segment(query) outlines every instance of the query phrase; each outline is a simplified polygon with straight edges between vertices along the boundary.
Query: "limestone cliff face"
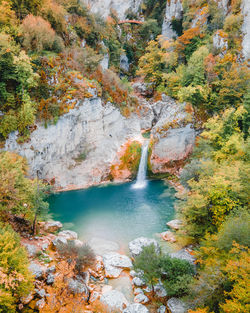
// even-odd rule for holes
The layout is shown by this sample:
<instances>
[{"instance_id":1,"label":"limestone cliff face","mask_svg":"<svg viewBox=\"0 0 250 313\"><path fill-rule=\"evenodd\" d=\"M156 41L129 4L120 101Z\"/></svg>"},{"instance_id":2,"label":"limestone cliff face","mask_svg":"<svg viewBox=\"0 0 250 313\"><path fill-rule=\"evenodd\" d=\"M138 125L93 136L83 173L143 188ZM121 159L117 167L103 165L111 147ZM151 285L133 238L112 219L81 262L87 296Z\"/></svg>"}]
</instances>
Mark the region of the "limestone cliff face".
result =
<instances>
[{"instance_id":1,"label":"limestone cliff face","mask_svg":"<svg viewBox=\"0 0 250 313\"><path fill-rule=\"evenodd\" d=\"M133 13L137 13L141 4L144 1L140 0L84 0L84 1L90 8L90 9L93 13L97 13L101 15L102 17L106 18L110 13L111 9L116 11L120 20L125 19L126 12L129 8Z\"/></svg>"},{"instance_id":2,"label":"limestone cliff face","mask_svg":"<svg viewBox=\"0 0 250 313\"><path fill-rule=\"evenodd\" d=\"M104 180L109 173L111 163L114 159L119 148L123 144L130 138L140 133L140 122L134 118L127 119L122 116L119 110L110 104L103 106L100 98L94 97L91 99L85 100L68 113L60 117L56 125L51 125L45 128L40 124L32 134L29 142L21 145L16 143L17 133L12 133L6 142L5 149L10 151L14 151L27 158L30 168L30 174L34 177L39 170L40 177L50 179L55 178L56 185L66 188L79 188L100 183Z\"/></svg>"},{"instance_id":3,"label":"limestone cliff face","mask_svg":"<svg viewBox=\"0 0 250 313\"><path fill-rule=\"evenodd\" d=\"M165 38L170 39L174 38L172 37L177 37L177 33L173 30L171 23L173 19L173 18L179 20L182 18L183 9L182 5L181 0L171 0L166 2L166 11L165 16L162 27L162 34Z\"/></svg>"},{"instance_id":4,"label":"limestone cliff face","mask_svg":"<svg viewBox=\"0 0 250 313\"><path fill-rule=\"evenodd\" d=\"M250 1L248 0L242 0L242 12L244 19L242 27L243 38L242 43L242 52L245 59L250 59Z\"/></svg>"}]
</instances>

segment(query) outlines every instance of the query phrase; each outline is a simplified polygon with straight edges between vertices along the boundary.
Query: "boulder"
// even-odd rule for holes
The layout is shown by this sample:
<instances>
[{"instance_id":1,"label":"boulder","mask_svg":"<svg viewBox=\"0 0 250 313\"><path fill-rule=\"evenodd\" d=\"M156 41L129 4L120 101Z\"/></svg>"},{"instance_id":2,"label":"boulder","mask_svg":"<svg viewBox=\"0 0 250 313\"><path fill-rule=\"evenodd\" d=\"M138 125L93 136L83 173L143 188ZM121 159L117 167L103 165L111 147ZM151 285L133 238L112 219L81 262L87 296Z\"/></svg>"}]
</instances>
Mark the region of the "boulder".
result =
<instances>
[{"instance_id":1,"label":"boulder","mask_svg":"<svg viewBox=\"0 0 250 313\"><path fill-rule=\"evenodd\" d=\"M27 251L29 256L31 257L35 257L37 255L38 251L38 249L36 245L29 244L25 243L24 245Z\"/></svg>"},{"instance_id":2,"label":"boulder","mask_svg":"<svg viewBox=\"0 0 250 313\"><path fill-rule=\"evenodd\" d=\"M179 220L177 219L173 219L175 220L172 220L168 222L167 223L166 225L171 228L175 230L179 230L181 228L182 224L183 223Z\"/></svg>"},{"instance_id":3,"label":"boulder","mask_svg":"<svg viewBox=\"0 0 250 313\"><path fill-rule=\"evenodd\" d=\"M70 280L69 278L68 285L69 289L73 292L71 293L78 294L83 294L88 295L89 293L89 291L87 287L83 282L78 280L79 279L75 279L71 278Z\"/></svg>"},{"instance_id":4,"label":"boulder","mask_svg":"<svg viewBox=\"0 0 250 313\"><path fill-rule=\"evenodd\" d=\"M136 295L134 299L135 304L136 303L140 303L144 304L149 302L149 298L145 295L141 293L137 295Z\"/></svg>"},{"instance_id":5,"label":"boulder","mask_svg":"<svg viewBox=\"0 0 250 313\"><path fill-rule=\"evenodd\" d=\"M122 313L149 313L149 311L146 306L143 305L139 303L135 303L128 305L127 308L122 311Z\"/></svg>"},{"instance_id":6,"label":"boulder","mask_svg":"<svg viewBox=\"0 0 250 313\"><path fill-rule=\"evenodd\" d=\"M129 257L120 254L115 252L110 252L110 253L103 255L103 262L105 270L105 273L106 277L113 278L118 278L121 273L123 269L130 269L132 266L132 262Z\"/></svg>"},{"instance_id":7,"label":"boulder","mask_svg":"<svg viewBox=\"0 0 250 313\"><path fill-rule=\"evenodd\" d=\"M39 312L44 308L45 304L45 299L43 298L39 300L38 300L35 305L36 309L38 309Z\"/></svg>"},{"instance_id":8,"label":"boulder","mask_svg":"<svg viewBox=\"0 0 250 313\"><path fill-rule=\"evenodd\" d=\"M41 279L44 277L45 269L46 271L45 267L42 266L34 262L31 262L29 266L29 269L35 277L37 279Z\"/></svg>"},{"instance_id":9,"label":"boulder","mask_svg":"<svg viewBox=\"0 0 250 313\"><path fill-rule=\"evenodd\" d=\"M20 297L22 298L20 300L22 304L26 305L31 302L34 298L34 294L32 291L28 296L24 297Z\"/></svg>"},{"instance_id":10,"label":"boulder","mask_svg":"<svg viewBox=\"0 0 250 313\"><path fill-rule=\"evenodd\" d=\"M92 303L99 299L100 295L100 293L96 291L93 291L91 294L90 298L89 299L89 303Z\"/></svg>"},{"instance_id":11,"label":"boulder","mask_svg":"<svg viewBox=\"0 0 250 313\"><path fill-rule=\"evenodd\" d=\"M61 236L57 236L52 242L55 248L59 247L57 246L60 245L65 245L67 244L67 240L66 238Z\"/></svg>"},{"instance_id":12,"label":"boulder","mask_svg":"<svg viewBox=\"0 0 250 313\"><path fill-rule=\"evenodd\" d=\"M144 294L143 290L140 288L135 288L134 291L134 295L143 294Z\"/></svg>"},{"instance_id":13,"label":"boulder","mask_svg":"<svg viewBox=\"0 0 250 313\"><path fill-rule=\"evenodd\" d=\"M44 230L50 233L53 233L59 231L63 226L61 222L57 221L50 221L46 222L44 226Z\"/></svg>"},{"instance_id":14,"label":"boulder","mask_svg":"<svg viewBox=\"0 0 250 313\"><path fill-rule=\"evenodd\" d=\"M134 277L132 280L132 283L134 286L141 287L145 285L145 281L138 277Z\"/></svg>"},{"instance_id":15,"label":"boulder","mask_svg":"<svg viewBox=\"0 0 250 313\"><path fill-rule=\"evenodd\" d=\"M161 306L157 309L157 313L166 313L166 307L163 305Z\"/></svg>"},{"instance_id":16,"label":"boulder","mask_svg":"<svg viewBox=\"0 0 250 313\"><path fill-rule=\"evenodd\" d=\"M143 247L149 246L152 244L154 245L157 253L160 253L160 247L156 240L144 237L140 237L130 242L129 243L129 248L131 256L134 257L139 256L143 249Z\"/></svg>"},{"instance_id":17,"label":"boulder","mask_svg":"<svg viewBox=\"0 0 250 313\"><path fill-rule=\"evenodd\" d=\"M116 310L114 309L121 310L122 310L128 306L129 302L121 292L116 290L110 290L112 291L105 292L100 298L100 300L103 304L108 306L111 310Z\"/></svg>"},{"instance_id":18,"label":"boulder","mask_svg":"<svg viewBox=\"0 0 250 313\"><path fill-rule=\"evenodd\" d=\"M55 265L52 266L48 268L47 268L46 272L49 273L55 273L56 269Z\"/></svg>"},{"instance_id":19,"label":"boulder","mask_svg":"<svg viewBox=\"0 0 250 313\"><path fill-rule=\"evenodd\" d=\"M68 240L76 240L78 237L77 233L73 231L69 230L63 230L65 231L60 231L58 234L58 236L63 237Z\"/></svg>"},{"instance_id":20,"label":"boulder","mask_svg":"<svg viewBox=\"0 0 250 313\"><path fill-rule=\"evenodd\" d=\"M180 259L185 260L192 264L194 264L195 260L195 257L194 256L190 254L191 250L190 251L189 253L189 249L182 249L177 252L171 253L170 255L171 257Z\"/></svg>"},{"instance_id":21,"label":"boulder","mask_svg":"<svg viewBox=\"0 0 250 313\"><path fill-rule=\"evenodd\" d=\"M157 297L162 298L166 297L167 295L167 293L163 285L161 284L163 283L158 283L158 284L154 286L154 290Z\"/></svg>"},{"instance_id":22,"label":"boulder","mask_svg":"<svg viewBox=\"0 0 250 313\"><path fill-rule=\"evenodd\" d=\"M166 241L168 241L172 243L176 242L176 239L174 234L170 231L166 231L164 232L163 232L160 234L162 239Z\"/></svg>"},{"instance_id":23,"label":"boulder","mask_svg":"<svg viewBox=\"0 0 250 313\"><path fill-rule=\"evenodd\" d=\"M168 307L171 313L185 313L187 310L187 308L186 308L184 303L180 300L176 298L170 298L167 302Z\"/></svg>"},{"instance_id":24,"label":"boulder","mask_svg":"<svg viewBox=\"0 0 250 313\"><path fill-rule=\"evenodd\" d=\"M52 285L53 284L55 279L55 275L51 273L49 274L48 275L46 280L46 284L48 285Z\"/></svg>"},{"instance_id":25,"label":"boulder","mask_svg":"<svg viewBox=\"0 0 250 313\"><path fill-rule=\"evenodd\" d=\"M111 291L113 288L112 286L108 285L104 285L102 288L102 294L104 294Z\"/></svg>"},{"instance_id":26,"label":"boulder","mask_svg":"<svg viewBox=\"0 0 250 313\"><path fill-rule=\"evenodd\" d=\"M196 133L191 124L189 124L184 127L175 128L171 128L166 132L165 136L159 136L154 146L153 147L150 161L153 173L167 173L165 172L173 173L177 171L181 166L183 161L189 156L193 149L195 143Z\"/></svg>"},{"instance_id":27,"label":"boulder","mask_svg":"<svg viewBox=\"0 0 250 313\"><path fill-rule=\"evenodd\" d=\"M46 292L45 289L35 289L36 295L40 298L44 298L46 296Z\"/></svg>"}]
</instances>

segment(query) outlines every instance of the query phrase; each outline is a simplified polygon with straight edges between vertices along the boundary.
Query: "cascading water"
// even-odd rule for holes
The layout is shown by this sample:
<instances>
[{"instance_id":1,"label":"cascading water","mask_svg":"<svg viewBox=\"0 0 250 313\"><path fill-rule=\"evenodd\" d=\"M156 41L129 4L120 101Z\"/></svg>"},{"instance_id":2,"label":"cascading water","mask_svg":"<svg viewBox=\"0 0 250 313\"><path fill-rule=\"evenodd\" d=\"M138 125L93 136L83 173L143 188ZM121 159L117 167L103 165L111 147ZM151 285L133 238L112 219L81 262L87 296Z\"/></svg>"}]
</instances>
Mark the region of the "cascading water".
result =
<instances>
[{"instance_id":1,"label":"cascading water","mask_svg":"<svg viewBox=\"0 0 250 313\"><path fill-rule=\"evenodd\" d=\"M147 161L148 151L149 141L146 141L142 148L142 152L140 161L139 168L137 176L136 183L131 187L134 189L143 189L147 184L146 178L147 168Z\"/></svg>"}]
</instances>

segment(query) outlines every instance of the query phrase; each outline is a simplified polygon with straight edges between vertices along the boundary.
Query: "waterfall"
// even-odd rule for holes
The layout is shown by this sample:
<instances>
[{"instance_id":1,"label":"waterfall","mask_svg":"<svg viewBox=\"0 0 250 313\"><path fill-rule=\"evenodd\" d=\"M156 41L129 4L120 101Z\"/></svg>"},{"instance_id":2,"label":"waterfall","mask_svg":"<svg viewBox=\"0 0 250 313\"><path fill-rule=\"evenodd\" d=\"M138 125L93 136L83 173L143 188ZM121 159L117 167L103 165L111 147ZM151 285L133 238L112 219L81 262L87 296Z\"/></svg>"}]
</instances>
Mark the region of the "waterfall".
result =
<instances>
[{"instance_id":1,"label":"waterfall","mask_svg":"<svg viewBox=\"0 0 250 313\"><path fill-rule=\"evenodd\" d=\"M134 190L135 189L141 189L145 187L147 183L146 179L147 167L147 161L148 151L149 141L146 141L142 148L142 152L140 161L139 168L137 176L136 183L132 186Z\"/></svg>"}]
</instances>

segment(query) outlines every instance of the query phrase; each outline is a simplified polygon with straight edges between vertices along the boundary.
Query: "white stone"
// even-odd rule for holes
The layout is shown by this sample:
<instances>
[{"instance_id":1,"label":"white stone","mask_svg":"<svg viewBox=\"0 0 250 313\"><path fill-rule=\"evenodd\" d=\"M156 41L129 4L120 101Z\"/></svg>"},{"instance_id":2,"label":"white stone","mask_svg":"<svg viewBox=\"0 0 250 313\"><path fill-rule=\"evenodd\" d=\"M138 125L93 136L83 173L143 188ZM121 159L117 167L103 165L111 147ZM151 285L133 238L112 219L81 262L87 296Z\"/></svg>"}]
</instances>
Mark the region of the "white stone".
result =
<instances>
[{"instance_id":1,"label":"white stone","mask_svg":"<svg viewBox=\"0 0 250 313\"><path fill-rule=\"evenodd\" d=\"M189 253L188 249L182 249L178 251L170 254L171 257L180 259L185 260L192 264L194 264L195 260L195 257Z\"/></svg>"},{"instance_id":2,"label":"white stone","mask_svg":"<svg viewBox=\"0 0 250 313\"><path fill-rule=\"evenodd\" d=\"M52 242L55 247L57 247L59 245L65 245L67 244L67 240L66 238L61 236L57 236Z\"/></svg>"},{"instance_id":3,"label":"white stone","mask_svg":"<svg viewBox=\"0 0 250 313\"><path fill-rule=\"evenodd\" d=\"M134 291L134 295L137 295L142 293L143 294L144 293L142 289L140 288L135 288Z\"/></svg>"},{"instance_id":4,"label":"white stone","mask_svg":"<svg viewBox=\"0 0 250 313\"><path fill-rule=\"evenodd\" d=\"M46 222L44 226L44 230L48 232L55 232L62 228L63 226L61 222L57 221L50 221Z\"/></svg>"},{"instance_id":5,"label":"white stone","mask_svg":"<svg viewBox=\"0 0 250 313\"><path fill-rule=\"evenodd\" d=\"M163 305L161 306L157 309L157 313L166 313L166 307Z\"/></svg>"},{"instance_id":6,"label":"white stone","mask_svg":"<svg viewBox=\"0 0 250 313\"><path fill-rule=\"evenodd\" d=\"M155 239L152 239L144 237L140 237L130 242L129 243L129 248L131 256L134 257L139 256L142 251L144 247L149 246L153 244L155 246L156 252L160 253L160 249L159 245Z\"/></svg>"},{"instance_id":7,"label":"white stone","mask_svg":"<svg viewBox=\"0 0 250 313\"><path fill-rule=\"evenodd\" d=\"M167 303L168 307L171 313L185 313L187 311L185 307L185 304L180 300L176 298L172 298L167 301Z\"/></svg>"},{"instance_id":8,"label":"white stone","mask_svg":"<svg viewBox=\"0 0 250 313\"><path fill-rule=\"evenodd\" d=\"M141 293L137 295L136 295L134 299L135 304L136 303L140 303L145 304L149 302L149 298L145 295Z\"/></svg>"},{"instance_id":9,"label":"white stone","mask_svg":"<svg viewBox=\"0 0 250 313\"><path fill-rule=\"evenodd\" d=\"M156 295L158 296L156 297L163 298L167 296L167 293L164 287L161 283L158 283L158 284L154 286L154 290Z\"/></svg>"},{"instance_id":10,"label":"white stone","mask_svg":"<svg viewBox=\"0 0 250 313\"><path fill-rule=\"evenodd\" d=\"M77 233L73 231L69 230L65 230L60 232L59 231L58 236L63 237L68 240L76 240L78 237Z\"/></svg>"},{"instance_id":11,"label":"white stone","mask_svg":"<svg viewBox=\"0 0 250 313\"><path fill-rule=\"evenodd\" d=\"M110 252L110 253L103 255L103 262L105 270L105 273L106 277L111 278L118 278L121 273L123 269L130 269L132 266L132 262L130 258L125 255L122 255L118 253L114 252Z\"/></svg>"},{"instance_id":12,"label":"white stone","mask_svg":"<svg viewBox=\"0 0 250 313\"><path fill-rule=\"evenodd\" d=\"M129 302L128 301L122 293L116 290L112 290L105 293L100 297L100 301L111 309L115 309L122 310L124 309L124 307L128 306Z\"/></svg>"},{"instance_id":13,"label":"white stone","mask_svg":"<svg viewBox=\"0 0 250 313\"><path fill-rule=\"evenodd\" d=\"M145 281L138 277L134 277L132 280L133 285L139 287L141 287L145 285Z\"/></svg>"},{"instance_id":14,"label":"white stone","mask_svg":"<svg viewBox=\"0 0 250 313\"><path fill-rule=\"evenodd\" d=\"M149 313L149 311L146 306L143 305L139 303L135 303L128 305L128 307L121 312L123 313Z\"/></svg>"},{"instance_id":15,"label":"white stone","mask_svg":"<svg viewBox=\"0 0 250 313\"><path fill-rule=\"evenodd\" d=\"M181 228L182 224L183 223L179 220L177 219L173 219L175 220L172 220L166 223L166 225L175 230L179 230Z\"/></svg>"}]
</instances>

